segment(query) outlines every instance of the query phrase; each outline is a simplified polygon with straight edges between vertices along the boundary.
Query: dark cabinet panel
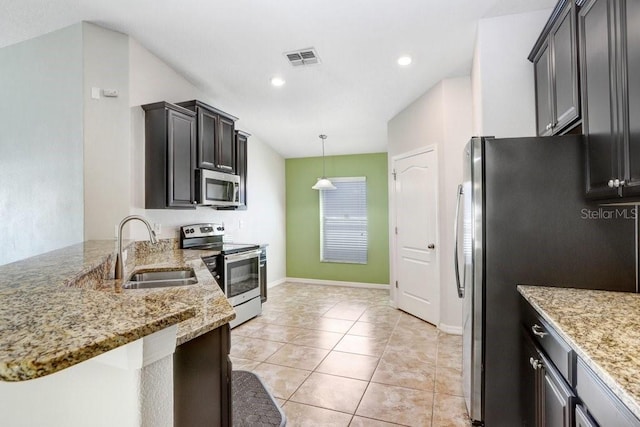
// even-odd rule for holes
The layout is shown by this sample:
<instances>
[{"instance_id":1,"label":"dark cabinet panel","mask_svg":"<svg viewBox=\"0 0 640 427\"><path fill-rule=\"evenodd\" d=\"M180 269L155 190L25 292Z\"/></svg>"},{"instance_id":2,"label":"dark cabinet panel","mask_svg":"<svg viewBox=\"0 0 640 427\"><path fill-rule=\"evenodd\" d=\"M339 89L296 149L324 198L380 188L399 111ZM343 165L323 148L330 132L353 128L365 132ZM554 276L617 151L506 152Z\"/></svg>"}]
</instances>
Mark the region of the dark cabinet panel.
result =
<instances>
[{"instance_id":1,"label":"dark cabinet panel","mask_svg":"<svg viewBox=\"0 0 640 427\"><path fill-rule=\"evenodd\" d=\"M537 132L539 136L546 136L552 134L551 123L553 123L550 94L551 92L549 70L549 58L550 50L546 44L541 52L539 57L534 61L536 85L536 100L537 122Z\"/></svg>"},{"instance_id":2,"label":"dark cabinet panel","mask_svg":"<svg viewBox=\"0 0 640 427\"><path fill-rule=\"evenodd\" d=\"M572 427L573 406L575 395L562 376L553 364L537 346L532 341L525 329L523 329L522 337L523 345L523 356L521 366L521 382L522 426L535 427L553 426L558 427Z\"/></svg>"},{"instance_id":3,"label":"dark cabinet panel","mask_svg":"<svg viewBox=\"0 0 640 427\"><path fill-rule=\"evenodd\" d=\"M197 168L209 169L229 173L235 173L235 138L234 131L236 118L203 102L194 100L177 103L181 106L197 113Z\"/></svg>"},{"instance_id":4,"label":"dark cabinet panel","mask_svg":"<svg viewBox=\"0 0 640 427\"><path fill-rule=\"evenodd\" d=\"M195 114L178 106L164 102L144 105L145 115L145 205L146 209L175 208L194 208L195 135Z\"/></svg>"},{"instance_id":5,"label":"dark cabinet panel","mask_svg":"<svg viewBox=\"0 0 640 427\"><path fill-rule=\"evenodd\" d=\"M242 210L247 208L247 160L248 138L250 135L241 131L236 131L235 144L235 167L236 173L240 178L240 182L238 192L238 197L240 205L237 209Z\"/></svg>"},{"instance_id":6,"label":"dark cabinet panel","mask_svg":"<svg viewBox=\"0 0 640 427\"><path fill-rule=\"evenodd\" d=\"M547 426L562 427L571 427L573 424L575 395L568 382L573 377L574 365L573 351L564 341L553 328L549 327L540 316L526 300L521 299L520 313L522 325L521 342L522 355L521 366L521 391L522 425L541 427Z\"/></svg>"},{"instance_id":7,"label":"dark cabinet panel","mask_svg":"<svg viewBox=\"0 0 640 427\"><path fill-rule=\"evenodd\" d=\"M223 171L231 173L235 172L235 144L234 121L222 116L219 117L220 124L220 137L218 141L218 155L216 164L216 168Z\"/></svg>"},{"instance_id":8,"label":"dark cabinet panel","mask_svg":"<svg viewBox=\"0 0 640 427\"><path fill-rule=\"evenodd\" d=\"M579 101L578 54L576 31L576 6L574 0L560 0L537 41L529 57L534 64L536 91L537 132L539 136L562 134L568 132L578 124L580 116Z\"/></svg>"},{"instance_id":9,"label":"dark cabinet panel","mask_svg":"<svg viewBox=\"0 0 640 427\"><path fill-rule=\"evenodd\" d=\"M636 1L614 0L590 0L585 3L579 14L579 29L584 127L588 147L587 154L587 197L596 199L632 198L636 201L640 196L640 82L636 77L640 71L640 4Z\"/></svg>"},{"instance_id":10,"label":"dark cabinet panel","mask_svg":"<svg viewBox=\"0 0 640 427\"><path fill-rule=\"evenodd\" d=\"M542 381L543 405L544 410L543 413L544 426L572 427L573 411L573 401L575 397L571 389L567 386L565 381L551 363L542 356L543 364L541 369Z\"/></svg>"},{"instance_id":11,"label":"dark cabinet panel","mask_svg":"<svg viewBox=\"0 0 640 427\"><path fill-rule=\"evenodd\" d=\"M522 416L521 425L524 427L535 427L539 425L540 402L538 398L539 392L539 377L537 371L537 364L540 358L539 353L524 329L521 338L521 343L523 351L520 368L521 405L522 411Z\"/></svg>"},{"instance_id":12,"label":"dark cabinet panel","mask_svg":"<svg viewBox=\"0 0 640 427\"><path fill-rule=\"evenodd\" d=\"M553 40L553 72L554 82L553 86L555 99L555 111L554 134L559 133L579 117L579 95L578 78L577 35L575 5L569 2L559 19L559 23L551 36Z\"/></svg>"},{"instance_id":13,"label":"dark cabinet panel","mask_svg":"<svg viewBox=\"0 0 640 427\"><path fill-rule=\"evenodd\" d=\"M598 0L586 4L579 12L581 65L581 72L583 95L583 127L587 143L587 197L606 198L618 195L618 189L609 186L609 181L619 174L617 160L618 136L615 131L617 118L615 99L616 84L614 64L610 55L614 50L615 45L613 23L614 16L613 1L607 0Z\"/></svg>"},{"instance_id":14,"label":"dark cabinet panel","mask_svg":"<svg viewBox=\"0 0 640 427\"><path fill-rule=\"evenodd\" d=\"M215 147L215 142L217 138L218 130L218 116L209 112L205 109L197 108L198 116L197 115L198 126L198 168L215 169L216 156Z\"/></svg>"},{"instance_id":15,"label":"dark cabinet panel","mask_svg":"<svg viewBox=\"0 0 640 427\"><path fill-rule=\"evenodd\" d=\"M232 407L231 382L231 363L229 358L230 342L229 324L227 324L176 347L173 359L174 389L174 426L178 427L207 426L231 426Z\"/></svg>"},{"instance_id":16,"label":"dark cabinet panel","mask_svg":"<svg viewBox=\"0 0 640 427\"><path fill-rule=\"evenodd\" d=\"M627 122L628 132L626 139L625 153L623 153L625 174L625 184L623 188L623 196L640 196L640 77L640 1L628 0L625 3L625 13L620 17L624 30L622 34L626 38L625 43L627 68L625 73L626 77L628 112Z\"/></svg>"},{"instance_id":17,"label":"dark cabinet panel","mask_svg":"<svg viewBox=\"0 0 640 427\"><path fill-rule=\"evenodd\" d=\"M170 184L170 191L168 196L169 206L180 206L191 205L194 199L194 185L193 142L194 138L193 125L193 119L173 110L168 110L169 122L169 133L168 146L170 154L169 157Z\"/></svg>"}]
</instances>

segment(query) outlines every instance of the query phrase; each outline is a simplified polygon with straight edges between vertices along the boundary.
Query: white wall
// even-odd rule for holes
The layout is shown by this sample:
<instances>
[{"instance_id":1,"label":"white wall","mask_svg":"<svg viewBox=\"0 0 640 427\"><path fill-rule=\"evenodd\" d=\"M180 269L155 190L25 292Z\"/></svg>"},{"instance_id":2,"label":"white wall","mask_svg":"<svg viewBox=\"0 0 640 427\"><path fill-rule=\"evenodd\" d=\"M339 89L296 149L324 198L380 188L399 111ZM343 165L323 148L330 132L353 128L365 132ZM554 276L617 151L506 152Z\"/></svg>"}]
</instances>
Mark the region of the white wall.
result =
<instances>
[{"instance_id":1,"label":"white wall","mask_svg":"<svg viewBox=\"0 0 640 427\"><path fill-rule=\"evenodd\" d=\"M440 327L449 332L460 332L462 324L462 305L457 296L453 271L453 230L455 206L455 191L462 178L462 154L464 146L471 136L472 122L472 107L471 84L469 77L442 80L388 122L388 132L389 167L392 168L393 157L425 146L436 145L438 152L438 164L439 218L438 231L439 235L440 289ZM391 276L393 282L395 275L395 266L392 258L391 263ZM390 233L391 256L393 257L394 235ZM393 206L390 202L390 217L393 218ZM390 186L390 198L394 190Z\"/></svg>"},{"instance_id":2,"label":"white wall","mask_svg":"<svg viewBox=\"0 0 640 427\"><path fill-rule=\"evenodd\" d=\"M500 137L536 136L535 118L534 66L528 61L527 57L551 13L551 9L533 12L485 19L479 21L472 71L474 116L473 131L474 135L488 135Z\"/></svg>"},{"instance_id":3,"label":"white wall","mask_svg":"<svg viewBox=\"0 0 640 427\"><path fill-rule=\"evenodd\" d=\"M82 49L82 26L78 24L0 50L0 265L83 241L83 210Z\"/></svg>"},{"instance_id":4,"label":"white wall","mask_svg":"<svg viewBox=\"0 0 640 427\"><path fill-rule=\"evenodd\" d=\"M84 227L86 240L114 238L114 225L129 213L130 187L130 143L129 84L128 73L129 69L128 36L85 22L82 24L83 34L84 82L83 88L84 124ZM101 92L99 99L92 99L92 88L105 89L114 89L119 92L118 97L104 97Z\"/></svg>"},{"instance_id":5,"label":"white wall","mask_svg":"<svg viewBox=\"0 0 640 427\"><path fill-rule=\"evenodd\" d=\"M91 427L173 427L173 356L176 340L177 324L51 374L26 381L0 381L0 422L3 426L24 427L38 426Z\"/></svg>"},{"instance_id":6,"label":"white wall","mask_svg":"<svg viewBox=\"0 0 640 427\"><path fill-rule=\"evenodd\" d=\"M130 37L129 42L130 86L131 160L131 212L141 214L162 226L161 237L177 237L178 226L200 222L223 222L228 236L235 242L268 243L268 283L278 282L286 277L285 236L285 168L284 159L255 135L251 136L248 143L248 178L247 187L248 207L247 211L218 211L203 206L193 210L144 210L144 112L140 106L145 104L164 100L174 102L199 99L225 111L225 106L219 104ZM146 229L140 225L131 230L135 239L148 239ZM252 128L243 127L242 118L236 124L236 128L252 133Z\"/></svg>"},{"instance_id":7,"label":"white wall","mask_svg":"<svg viewBox=\"0 0 640 427\"><path fill-rule=\"evenodd\" d=\"M441 297L442 310L441 320L442 326L462 327L462 300L458 298L456 286L454 268L454 244L453 233L455 221L456 195L458 185L462 183L463 169L463 157L464 147L471 137L472 123L471 81L468 77L444 80L443 108L444 112L444 143L441 148L440 179L440 240L441 280L442 284Z\"/></svg>"}]
</instances>

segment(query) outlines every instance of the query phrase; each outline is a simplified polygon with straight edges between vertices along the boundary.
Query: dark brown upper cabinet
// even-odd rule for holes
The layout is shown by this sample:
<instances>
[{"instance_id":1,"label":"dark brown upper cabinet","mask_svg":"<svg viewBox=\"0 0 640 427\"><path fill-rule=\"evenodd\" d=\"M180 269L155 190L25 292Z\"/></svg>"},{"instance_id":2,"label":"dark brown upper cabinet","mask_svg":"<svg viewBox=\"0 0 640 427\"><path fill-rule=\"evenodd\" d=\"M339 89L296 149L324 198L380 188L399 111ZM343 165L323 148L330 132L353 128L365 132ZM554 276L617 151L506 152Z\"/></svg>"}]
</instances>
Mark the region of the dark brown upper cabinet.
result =
<instances>
[{"instance_id":1,"label":"dark brown upper cabinet","mask_svg":"<svg viewBox=\"0 0 640 427\"><path fill-rule=\"evenodd\" d=\"M240 206L236 208L239 210L247 210L247 172L248 146L247 146L249 134L242 131L236 131L236 158L235 162L236 172L240 177L239 192L238 194Z\"/></svg>"},{"instance_id":2,"label":"dark brown upper cabinet","mask_svg":"<svg viewBox=\"0 0 640 427\"><path fill-rule=\"evenodd\" d=\"M579 104L578 55L576 31L576 7L575 0L560 0L556 6L528 58L534 65L536 101L536 112L537 134L541 136L553 135L566 133L579 124L580 115Z\"/></svg>"},{"instance_id":3,"label":"dark brown upper cabinet","mask_svg":"<svg viewBox=\"0 0 640 427\"><path fill-rule=\"evenodd\" d=\"M629 198L640 199L640 78L640 2L620 0L587 0L582 6L578 15L582 93L583 130L587 140L587 197L593 199L612 199Z\"/></svg>"},{"instance_id":4,"label":"dark brown upper cabinet","mask_svg":"<svg viewBox=\"0 0 640 427\"><path fill-rule=\"evenodd\" d=\"M165 102L160 102L141 106L145 111L145 208L150 209L175 208L195 208L195 196L194 192L195 178L196 114L184 108Z\"/></svg>"},{"instance_id":5,"label":"dark brown upper cabinet","mask_svg":"<svg viewBox=\"0 0 640 427\"><path fill-rule=\"evenodd\" d=\"M197 133L197 167L199 168L215 170L228 173L235 173L235 122L237 118L200 101L194 100L177 103L177 105L184 107L196 113Z\"/></svg>"}]
</instances>

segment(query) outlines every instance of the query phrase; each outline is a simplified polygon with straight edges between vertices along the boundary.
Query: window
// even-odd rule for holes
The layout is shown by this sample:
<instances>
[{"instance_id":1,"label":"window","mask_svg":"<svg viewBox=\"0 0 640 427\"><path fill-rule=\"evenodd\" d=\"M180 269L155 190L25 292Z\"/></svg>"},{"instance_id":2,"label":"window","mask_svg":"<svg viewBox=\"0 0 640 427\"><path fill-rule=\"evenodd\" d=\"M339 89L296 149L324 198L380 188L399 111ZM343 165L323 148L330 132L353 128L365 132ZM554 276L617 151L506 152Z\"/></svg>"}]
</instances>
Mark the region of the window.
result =
<instances>
[{"instance_id":1,"label":"window","mask_svg":"<svg viewBox=\"0 0 640 427\"><path fill-rule=\"evenodd\" d=\"M349 177L347 178L331 178L332 183L336 186L336 190L319 191L320 203L320 223L321 262L357 263L362 264L367 264L367 210L366 177Z\"/></svg>"}]
</instances>

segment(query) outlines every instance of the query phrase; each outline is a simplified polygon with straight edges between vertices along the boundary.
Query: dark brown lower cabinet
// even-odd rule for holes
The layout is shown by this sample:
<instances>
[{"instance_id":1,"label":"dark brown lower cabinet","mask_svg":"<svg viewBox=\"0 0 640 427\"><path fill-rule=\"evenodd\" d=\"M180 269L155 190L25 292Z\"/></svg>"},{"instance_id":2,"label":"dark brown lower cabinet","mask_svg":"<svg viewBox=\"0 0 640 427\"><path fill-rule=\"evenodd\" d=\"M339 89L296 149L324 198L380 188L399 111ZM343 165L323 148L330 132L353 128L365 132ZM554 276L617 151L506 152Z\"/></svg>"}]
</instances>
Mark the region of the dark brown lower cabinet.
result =
<instances>
[{"instance_id":1,"label":"dark brown lower cabinet","mask_svg":"<svg viewBox=\"0 0 640 427\"><path fill-rule=\"evenodd\" d=\"M520 379L522 426L551 427L609 427L640 427L640 420L630 410L577 354L575 349L568 345L555 329L548 324L530 304L522 300L521 366Z\"/></svg>"},{"instance_id":2,"label":"dark brown lower cabinet","mask_svg":"<svg viewBox=\"0 0 640 427\"><path fill-rule=\"evenodd\" d=\"M524 390L523 395L523 412L525 419L522 425L541 427L547 426L562 427L573 427L574 407L575 395L560 373L553 364L533 342L526 333L523 333L524 345L523 374L522 378Z\"/></svg>"},{"instance_id":3,"label":"dark brown lower cabinet","mask_svg":"<svg viewBox=\"0 0 640 427\"><path fill-rule=\"evenodd\" d=\"M191 340L177 347L173 357L174 383L174 426L179 427L208 426L220 426L227 427L232 425L231 362L229 357L230 345L230 328L227 324Z\"/></svg>"}]
</instances>

